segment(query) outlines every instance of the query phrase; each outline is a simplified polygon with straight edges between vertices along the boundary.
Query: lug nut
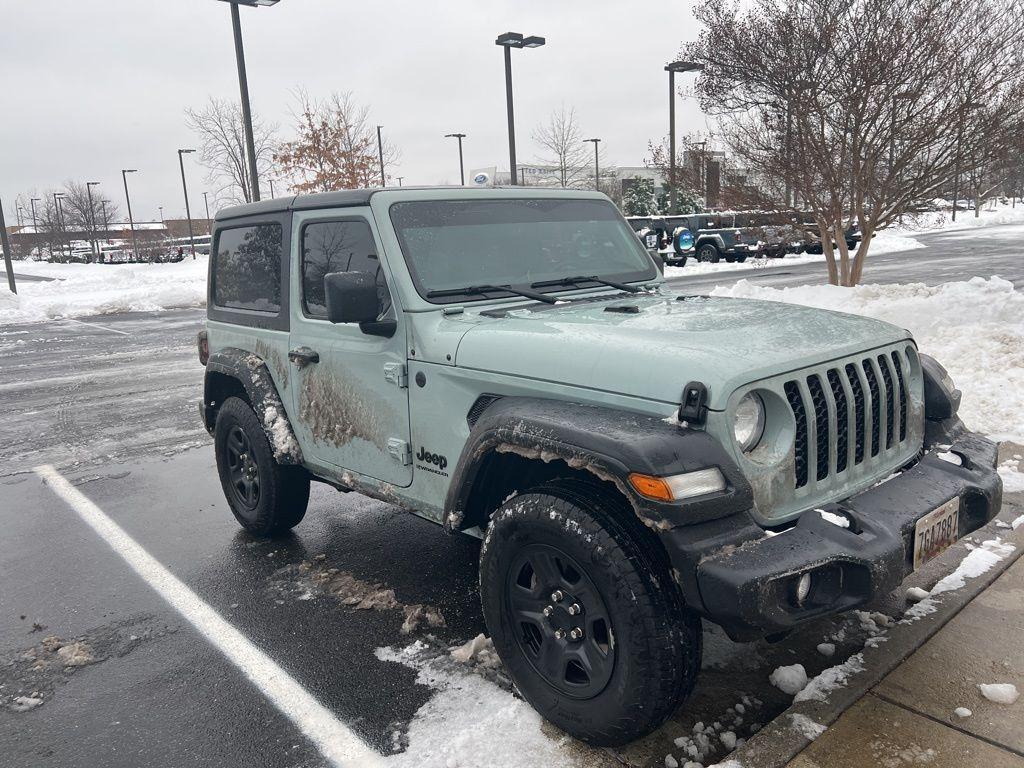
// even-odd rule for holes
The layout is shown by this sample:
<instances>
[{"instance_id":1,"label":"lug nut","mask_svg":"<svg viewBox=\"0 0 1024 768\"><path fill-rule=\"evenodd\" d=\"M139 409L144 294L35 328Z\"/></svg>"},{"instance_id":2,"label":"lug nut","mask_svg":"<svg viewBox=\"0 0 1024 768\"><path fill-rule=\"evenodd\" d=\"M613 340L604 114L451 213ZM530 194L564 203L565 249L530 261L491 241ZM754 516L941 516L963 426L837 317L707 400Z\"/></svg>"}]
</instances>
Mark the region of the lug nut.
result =
<instances>
[{"instance_id":1,"label":"lug nut","mask_svg":"<svg viewBox=\"0 0 1024 768\"><path fill-rule=\"evenodd\" d=\"M564 597L564 593L560 590L555 590L551 595L551 600L554 602L560 602Z\"/></svg>"},{"instance_id":2,"label":"lug nut","mask_svg":"<svg viewBox=\"0 0 1024 768\"><path fill-rule=\"evenodd\" d=\"M569 614L574 616L581 613L581 609L579 605L574 603L567 609Z\"/></svg>"},{"instance_id":3,"label":"lug nut","mask_svg":"<svg viewBox=\"0 0 1024 768\"><path fill-rule=\"evenodd\" d=\"M554 610L553 606L547 605L543 610L543 615L546 617L550 617Z\"/></svg>"},{"instance_id":4,"label":"lug nut","mask_svg":"<svg viewBox=\"0 0 1024 768\"><path fill-rule=\"evenodd\" d=\"M583 636L583 631L579 628L574 628L569 632L569 637L573 640L580 640Z\"/></svg>"},{"instance_id":5,"label":"lug nut","mask_svg":"<svg viewBox=\"0 0 1024 768\"><path fill-rule=\"evenodd\" d=\"M560 629L555 631L554 635L557 640L560 640L564 639L565 634L563 630Z\"/></svg>"}]
</instances>

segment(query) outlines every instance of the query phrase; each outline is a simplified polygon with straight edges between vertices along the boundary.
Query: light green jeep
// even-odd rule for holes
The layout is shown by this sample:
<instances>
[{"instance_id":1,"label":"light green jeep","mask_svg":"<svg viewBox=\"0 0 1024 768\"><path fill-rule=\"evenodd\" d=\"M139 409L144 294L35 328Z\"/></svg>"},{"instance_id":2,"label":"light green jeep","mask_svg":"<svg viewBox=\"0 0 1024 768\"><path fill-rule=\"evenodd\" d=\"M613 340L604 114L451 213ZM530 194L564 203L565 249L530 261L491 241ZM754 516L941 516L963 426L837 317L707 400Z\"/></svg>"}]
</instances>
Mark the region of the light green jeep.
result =
<instances>
[{"instance_id":1,"label":"light green jeep","mask_svg":"<svg viewBox=\"0 0 1024 768\"><path fill-rule=\"evenodd\" d=\"M481 537L480 586L483 613L494 644L519 691L541 714L570 733L595 744L618 744L655 729L693 689L701 662L701 617L717 622L736 640L779 635L812 618L852 608L894 590L912 569L995 516L1002 498L994 443L965 430L957 415L960 395L938 362L918 353L909 332L872 319L783 304L674 294L617 209L601 194L559 190L410 188L340 192L273 200L220 211L216 219L210 265L207 327L198 342L206 370L202 417L212 435L224 493L237 520L256 536L274 535L294 527L305 514L311 480L376 497L458 531Z\"/></svg>"}]
</instances>

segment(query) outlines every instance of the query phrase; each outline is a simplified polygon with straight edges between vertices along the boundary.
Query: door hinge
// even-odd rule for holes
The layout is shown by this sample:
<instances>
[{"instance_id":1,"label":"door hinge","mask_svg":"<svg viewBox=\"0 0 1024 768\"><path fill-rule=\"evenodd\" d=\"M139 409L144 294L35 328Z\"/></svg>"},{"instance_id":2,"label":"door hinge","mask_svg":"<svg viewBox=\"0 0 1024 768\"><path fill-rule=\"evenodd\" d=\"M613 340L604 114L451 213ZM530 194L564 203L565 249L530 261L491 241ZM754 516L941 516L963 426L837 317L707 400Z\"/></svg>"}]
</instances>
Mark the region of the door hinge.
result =
<instances>
[{"instance_id":1,"label":"door hinge","mask_svg":"<svg viewBox=\"0 0 1024 768\"><path fill-rule=\"evenodd\" d=\"M402 466L406 466L412 464L412 453L411 448L406 441L396 438L390 438L387 442L388 451Z\"/></svg>"},{"instance_id":2,"label":"door hinge","mask_svg":"<svg viewBox=\"0 0 1024 768\"><path fill-rule=\"evenodd\" d=\"M400 388L408 388L408 378L406 365L401 363L388 363L384 365L384 376L385 380L394 384Z\"/></svg>"}]
</instances>

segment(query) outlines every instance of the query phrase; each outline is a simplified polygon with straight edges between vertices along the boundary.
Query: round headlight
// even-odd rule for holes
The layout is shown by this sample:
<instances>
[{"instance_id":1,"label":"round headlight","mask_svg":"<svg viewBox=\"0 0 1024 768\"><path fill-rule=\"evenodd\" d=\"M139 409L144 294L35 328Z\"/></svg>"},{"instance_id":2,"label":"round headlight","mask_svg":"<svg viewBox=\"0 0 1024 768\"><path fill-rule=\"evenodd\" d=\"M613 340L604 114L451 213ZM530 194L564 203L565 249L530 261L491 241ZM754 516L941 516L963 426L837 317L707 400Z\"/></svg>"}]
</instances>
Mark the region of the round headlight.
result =
<instances>
[{"instance_id":1,"label":"round headlight","mask_svg":"<svg viewBox=\"0 0 1024 768\"><path fill-rule=\"evenodd\" d=\"M765 410L761 397L755 393L751 392L746 394L740 401L735 410L733 426L734 437L743 452L748 452L757 446L763 435L765 419Z\"/></svg>"}]
</instances>

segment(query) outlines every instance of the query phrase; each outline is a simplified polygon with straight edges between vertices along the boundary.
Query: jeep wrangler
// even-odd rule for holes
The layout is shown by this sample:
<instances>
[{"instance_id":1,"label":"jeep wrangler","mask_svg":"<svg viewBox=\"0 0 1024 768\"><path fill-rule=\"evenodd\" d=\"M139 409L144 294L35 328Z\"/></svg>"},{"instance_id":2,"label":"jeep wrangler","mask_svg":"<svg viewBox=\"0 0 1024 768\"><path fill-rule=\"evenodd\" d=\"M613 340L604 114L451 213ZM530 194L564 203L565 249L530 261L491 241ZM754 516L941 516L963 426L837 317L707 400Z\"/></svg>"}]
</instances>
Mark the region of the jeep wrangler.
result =
<instances>
[{"instance_id":1,"label":"jeep wrangler","mask_svg":"<svg viewBox=\"0 0 1024 768\"><path fill-rule=\"evenodd\" d=\"M735 641L782 635L801 624L890 594L911 571L997 514L1002 494L993 442L967 431L957 415L960 395L939 363L919 353L908 331L864 317L771 302L674 294L616 207L604 195L565 190L408 188L348 191L272 200L223 210L216 216L210 262L207 327L198 340L206 371L201 416L213 440L222 487L236 520L255 536L280 535L303 520L312 480L395 504L454 531L481 537L480 592L483 616L498 653L518 690L544 717L578 738L599 745L621 744L657 728L692 691L701 665L701 621L717 622Z\"/></svg>"}]
</instances>

